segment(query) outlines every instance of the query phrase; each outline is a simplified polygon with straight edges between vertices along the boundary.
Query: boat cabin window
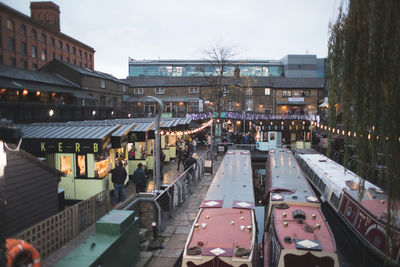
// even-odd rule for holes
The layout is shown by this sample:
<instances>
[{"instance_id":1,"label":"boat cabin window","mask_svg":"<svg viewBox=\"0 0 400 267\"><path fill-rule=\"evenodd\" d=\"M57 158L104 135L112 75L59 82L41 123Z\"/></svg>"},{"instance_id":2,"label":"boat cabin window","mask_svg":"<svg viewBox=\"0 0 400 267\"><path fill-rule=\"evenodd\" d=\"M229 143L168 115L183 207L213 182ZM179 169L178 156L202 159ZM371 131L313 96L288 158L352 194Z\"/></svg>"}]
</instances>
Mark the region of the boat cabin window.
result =
<instances>
[{"instance_id":1,"label":"boat cabin window","mask_svg":"<svg viewBox=\"0 0 400 267\"><path fill-rule=\"evenodd\" d=\"M339 197L335 195L337 194L333 193L331 195L330 201L334 206L334 207L338 208L339 207L340 197L339 195Z\"/></svg>"},{"instance_id":2,"label":"boat cabin window","mask_svg":"<svg viewBox=\"0 0 400 267\"><path fill-rule=\"evenodd\" d=\"M82 177L87 176L86 171L87 170L86 165L86 155L77 155L77 174L76 172L77 177Z\"/></svg>"},{"instance_id":3,"label":"boat cabin window","mask_svg":"<svg viewBox=\"0 0 400 267\"><path fill-rule=\"evenodd\" d=\"M71 156L60 156L60 170L63 174L67 175L71 175L72 173L72 160Z\"/></svg>"},{"instance_id":4,"label":"boat cabin window","mask_svg":"<svg viewBox=\"0 0 400 267\"><path fill-rule=\"evenodd\" d=\"M359 188L359 184L352 181L347 181L345 182L347 187L351 190L358 190Z\"/></svg>"}]
</instances>

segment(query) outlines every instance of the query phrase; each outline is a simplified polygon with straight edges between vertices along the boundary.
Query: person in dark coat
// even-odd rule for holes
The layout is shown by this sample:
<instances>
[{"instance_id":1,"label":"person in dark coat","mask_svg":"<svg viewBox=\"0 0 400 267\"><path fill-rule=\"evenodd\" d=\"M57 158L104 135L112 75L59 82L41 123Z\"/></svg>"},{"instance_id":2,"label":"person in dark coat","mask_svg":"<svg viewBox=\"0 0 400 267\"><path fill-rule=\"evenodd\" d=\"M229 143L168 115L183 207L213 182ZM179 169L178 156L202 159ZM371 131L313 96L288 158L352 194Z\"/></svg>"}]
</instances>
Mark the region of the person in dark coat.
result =
<instances>
[{"instance_id":1,"label":"person in dark coat","mask_svg":"<svg viewBox=\"0 0 400 267\"><path fill-rule=\"evenodd\" d=\"M118 160L114 169L113 168L110 172L112 175L112 180L114 187L114 204L116 204L119 202L119 198L121 198L121 202L125 201L126 197L126 195L124 187L125 180L127 176L127 173L125 169L122 165L122 162Z\"/></svg>"},{"instance_id":2,"label":"person in dark coat","mask_svg":"<svg viewBox=\"0 0 400 267\"><path fill-rule=\"evenodd\" d=\"M135 183L136 187L136 193L143 192L145 192L147 179L147 176L144 170L144 167L142 163L139 163L137 169L134 171L133 176L133 182Z\"/></svg>"},{"instance_id":3,"label":"person in dark coat","mask_svg":"<svg viewBox=\"0 0 400 267\"><path fill-rule=\"evenodd\" d=\"M177 149L178 164L177 169L179 171L180 164L182 163L184 169L185 158L184 151L183 152L180 146L178 146Z\"/></svg>"},{"instance_id":4,"label":"person in dark coat","mask_svg":"<svg viewBox=\"0 0 400 267\"><path fill-rule=\"evenodd\" d=\"M195 154L197 158L197 154L195 152L194 155L189 155L187 159L185 161L185 170L189 169L193 164L197 163L197 161L194 157ZM194 166L187 172L193 175L194 171L195 166Z\"/></svg>"}]
</instances>

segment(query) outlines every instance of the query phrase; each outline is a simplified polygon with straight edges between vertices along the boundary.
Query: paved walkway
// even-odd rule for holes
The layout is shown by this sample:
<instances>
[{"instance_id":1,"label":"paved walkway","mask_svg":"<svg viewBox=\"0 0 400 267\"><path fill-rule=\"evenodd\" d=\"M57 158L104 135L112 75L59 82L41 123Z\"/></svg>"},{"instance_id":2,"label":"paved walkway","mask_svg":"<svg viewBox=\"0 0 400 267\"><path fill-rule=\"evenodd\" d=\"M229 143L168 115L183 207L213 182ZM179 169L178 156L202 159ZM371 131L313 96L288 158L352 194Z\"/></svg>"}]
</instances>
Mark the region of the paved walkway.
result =
<instances>
[{"instance_id":1,"label":"paved walkway","mask_svg":"<svg viewBox=\"0 0 400 267\"><path fill-rule=\"evenodd\" d=\"M197 214L199 206L205 195L214 177L214 175L219 166L221 158L217 161L214 161L213 168L213 175L209 176L204 176L195 186L191 188L189 193L191 197L187 197L185 202L179 207L175 208L170 219L164 219L163 224L167 225L165 229L159 236L164 237L163 248L152 253L140 253L148 259L138 262L137 266L173 266L182 253L191 226ZM54 265L87 239L91 236L95 235L95 226L92 225L64 246L43 260L42 267L50 267ZM177 170L177 161L165 165L164 183L170 183L176 179L183 170L182 165L179 172ZM125 187L127 198L134 197L135 191L135 186L131 183ZM197 152L200 157L206 152L202 148ZM148 187L149 192L152 188L152 180L150 179ZM112 196L109 200L113 201Z\"/></svg>"},{"instance_id":2,"label":"paved walkway","mask_svg":"<svg viewBox=\"0 0 400 267\"><path fill-rule=\"evenodd\" d=\"M191 189L192 193L188 192L191 196L187 198L180 208L176 208L170 219L166 219L165 223L167 226L163 232L159 236L163 237L164 239L163 245L164 249L160 249L155 252L149 263L144 266L159 267L174 266L184 249L185 244L192 225L197 215L199 208L201 202L204 198L214 177L215 173L221 162L222 157L219 157L219 160L213 162L213 175L208 176L206 175Z\"/></svg>"}]
</instances>

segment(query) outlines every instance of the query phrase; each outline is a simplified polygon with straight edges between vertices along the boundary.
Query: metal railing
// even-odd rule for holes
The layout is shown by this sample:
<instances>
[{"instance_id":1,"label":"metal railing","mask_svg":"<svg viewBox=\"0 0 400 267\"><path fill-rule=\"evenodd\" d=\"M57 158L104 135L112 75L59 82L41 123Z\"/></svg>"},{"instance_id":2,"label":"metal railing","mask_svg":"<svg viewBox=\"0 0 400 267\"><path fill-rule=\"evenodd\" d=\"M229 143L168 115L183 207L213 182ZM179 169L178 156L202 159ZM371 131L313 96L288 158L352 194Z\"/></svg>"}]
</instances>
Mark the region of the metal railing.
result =
<instances>
[{"instance_id":1,"label":"metal railing","mask_svg":"<svg viewBox=\"0 0 400 267\"><path fill-rule=\"evenodd\" d=\"M162 210L163 211L172 211L176 207L180 206L185 200L190 189L201 179L204 174L204 163L207 157L210 152L206 152L196 161L198 162L194 164L187 169L175 179L172 183L165 187L161 193L155 196L154 200L158 203Z\"/></svg>"}]
</instances>

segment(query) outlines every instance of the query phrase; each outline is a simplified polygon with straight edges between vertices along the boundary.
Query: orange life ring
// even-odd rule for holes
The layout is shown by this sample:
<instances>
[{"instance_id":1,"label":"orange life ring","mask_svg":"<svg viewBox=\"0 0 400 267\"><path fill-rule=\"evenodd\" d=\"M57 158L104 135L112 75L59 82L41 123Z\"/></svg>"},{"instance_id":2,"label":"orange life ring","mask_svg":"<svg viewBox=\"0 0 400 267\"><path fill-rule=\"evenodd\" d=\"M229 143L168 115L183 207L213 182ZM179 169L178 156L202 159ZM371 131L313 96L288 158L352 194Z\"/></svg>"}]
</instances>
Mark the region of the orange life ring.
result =
<instances>
[{"instance_id":1,"label":"orange life ring","mask_svg":"<svg viewBox=\"0 0 400 267\"><path fill-rule=\"evenodd\" d=\"M6 242L6 249L9 250L15 246L21 243L24 243L24 240L12 239L7 239Z\"/></svg>"},{"instance_id":2,"label":"orange life ring","mask_svg":"<svg viewBox=\"0 0 400 267\"><path fill-rule=\"evenodd\" d=\"M37 251L35 247L28 243L23 240L9 239L8 239L6 243L7 251L7 255L8 259L7 264L8 267L12 267L15 260L18 255L24 252L25 252L29 253L31 261L29 262L33 263L32 267L41 267L41 261L39 252Z\"/></svg>"}]
</instances>

